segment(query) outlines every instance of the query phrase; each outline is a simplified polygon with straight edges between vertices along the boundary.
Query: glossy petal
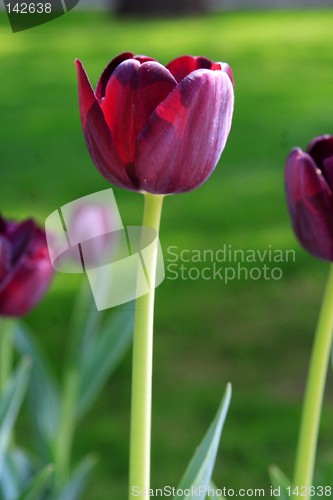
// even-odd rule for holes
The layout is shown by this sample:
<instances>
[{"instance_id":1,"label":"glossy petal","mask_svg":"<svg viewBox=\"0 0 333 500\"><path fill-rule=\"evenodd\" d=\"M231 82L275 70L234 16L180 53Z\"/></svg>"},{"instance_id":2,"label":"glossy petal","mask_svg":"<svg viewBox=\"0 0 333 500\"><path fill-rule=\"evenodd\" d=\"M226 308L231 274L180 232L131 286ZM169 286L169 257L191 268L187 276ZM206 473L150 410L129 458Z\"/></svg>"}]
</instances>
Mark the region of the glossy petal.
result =
<instances>
[{"instance_id":1,"label":"glossy petal","mask_svg":"<svg viewBox=\"0 0 333 500\"><path fill-rule=\"evenodd\" d=\"M94 93L81 62L77 60L76 64L78 73L79 85L79 97L81 120L84 134L88 149L95 165L103 176L109 181L121 187L129 189L135 189L120 159L112 139L111 133L107 125L102 111L97 101Z\"/></svg>"},{"instance_id":2,"label":"glossy petal","mask_svg":"<svg viewBox=\"0 0 333 500\"><path fill-rule=\"evenodd\" d=\"M297 237L305 249L315 256L329 261L333 261L333 200L332 193L325 179L311 157L297 148L289 155L286 165L286 188L287 200L294 230Z\"/></svg>"},{"instance_id":3,"label":"glossy petal","mask_svg":"<svg viewBox=\"0 0 333 500\"><path fill-rule=\"evenodd\" d=\"M164 194L188 191L197 187L204 182L214 169L224 148L231 126L234 98L233 87L229 78L225 72L201 69L195 71L185 78L157 108L150 118L147 126L139 135L137 143L137 150L136 167L141 190L157 194Z\"/></svg>"},{"instance_id":4,"label":"glossy petal","mask_svg":"<svg viewBox=\"0 0 333 500\"><path fill-rule=\"evenodd\" d=\"M137 136L147 123L150 115L155 109L175 87L177 83L168 70L157 62L146 62L142 64L133 58L120 64L112 74L106 89L106 96L101 105L107 124L110 130L121 161L127 168L133 182L137 185L137 181L134 170L134 165L136 150L136 140Z\"/></svg>"}]
</instances>

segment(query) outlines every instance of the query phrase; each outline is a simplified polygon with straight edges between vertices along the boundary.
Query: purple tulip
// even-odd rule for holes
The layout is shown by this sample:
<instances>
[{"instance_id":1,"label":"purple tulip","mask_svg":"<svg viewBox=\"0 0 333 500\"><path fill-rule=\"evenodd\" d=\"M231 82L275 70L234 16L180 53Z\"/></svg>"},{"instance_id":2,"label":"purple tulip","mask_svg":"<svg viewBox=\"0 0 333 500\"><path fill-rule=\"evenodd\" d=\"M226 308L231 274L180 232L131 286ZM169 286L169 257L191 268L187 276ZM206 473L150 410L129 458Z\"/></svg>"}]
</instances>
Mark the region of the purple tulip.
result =
<instances>
[{"instance_id":1,"label":"purple tulip","mask_svg":"<svg viewBox=\"0 0 333 500\"><path fill-rule=\"evenodd\" d=\"M47 290L51 281L53 274L53 269L49 257L45 233L38 227L34 221L30 219L20 223L6 220L0 216L0 315L5 316L22 316L31 310L41 299Z\"/></svg>"},{"instance_id":2,"label":"purple tulip","mask_svg":"<svg viewBox=\"0 0 333 500\"><path fill-rule=\"evenodd\" d=\"M169 194L189 191L201 185L213 171L224 149L230 130L234 105L233 79L230 67L224 63L215 63L204 57L181 56L164 67L154 59L144 56L135 56L131 53L123 53L112 60L102 74L94 93L81 62L77 61L81 121L88 149L94 163L105 178L112 183L131 190L156 194Z\"/></svg>"},{"instance_id":3,"label":"purple tulip","mask_svg":"<svg viewBox=\"0 0 333 500\"><path fill-rule=\"evenodd\" d=\"M305 152L298 148L294 149L288 157L286 165L286 185L287 201L295 234L305 249L315 256L324 260L333 261L333 136L324 135L314 139L310 144Z\"/></svg>"}]
</instances>

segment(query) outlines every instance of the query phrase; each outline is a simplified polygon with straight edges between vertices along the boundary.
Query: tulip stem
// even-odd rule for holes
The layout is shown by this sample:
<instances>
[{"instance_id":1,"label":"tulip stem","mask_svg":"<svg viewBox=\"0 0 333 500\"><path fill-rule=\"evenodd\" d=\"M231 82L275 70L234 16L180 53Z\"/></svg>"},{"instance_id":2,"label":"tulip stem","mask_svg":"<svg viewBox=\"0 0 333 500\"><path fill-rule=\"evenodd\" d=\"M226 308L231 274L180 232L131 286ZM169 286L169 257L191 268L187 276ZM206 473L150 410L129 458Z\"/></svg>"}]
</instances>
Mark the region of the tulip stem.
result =
<instances>
[{"instance_id":1,"label":"tulip stem","mask_svg":"<svg viewBox=\"0 0 333 500\"><path fill-rule=\"evenodd\" d=\"M0 394L2 394L4 390L11 373L12 368L13 354L13 340L12 335L13 331L13 324L12 320L2 318L0 321Z\"/></svg>"},{"instance_id":2,"label":"tulip stem","mask_svg":"<svg viewBox=\"0 0 333 500\"><path fill-rule=\"evenodd\" d=\"M133 498L136 489L140 489L140 499L145 500L149 499L150 475L151 429L152 374L153 354L153 325L157 252L157 246L147 266L147 271L150 278L150 293L136 299L134 333L132 382L131 424L130 439L130 480L129 499ZM163 196L146 193L145 197L143 226L153 228L158 232L159 230L163 200Z\"/></svg>"},{"instance_id":3,"label":"tulip stem","mask_svg":"<svg viewBox=\"0 0 333 500\"><path fill-rule=\"evenodd\" d=\"M294 481L294 487L298 489L298 496L297 489L293 492L293 498L299 498L300 494L304 491L305 495L301 495L307 500L310 498L310 494L309 487L313 485L313 478L318 436L322 404L325 385L331 350L333 334L333 265L331 265L327 286L323 301L315 336L306 389L301 423L297 453Z\"/></svg>"}]
</instances>

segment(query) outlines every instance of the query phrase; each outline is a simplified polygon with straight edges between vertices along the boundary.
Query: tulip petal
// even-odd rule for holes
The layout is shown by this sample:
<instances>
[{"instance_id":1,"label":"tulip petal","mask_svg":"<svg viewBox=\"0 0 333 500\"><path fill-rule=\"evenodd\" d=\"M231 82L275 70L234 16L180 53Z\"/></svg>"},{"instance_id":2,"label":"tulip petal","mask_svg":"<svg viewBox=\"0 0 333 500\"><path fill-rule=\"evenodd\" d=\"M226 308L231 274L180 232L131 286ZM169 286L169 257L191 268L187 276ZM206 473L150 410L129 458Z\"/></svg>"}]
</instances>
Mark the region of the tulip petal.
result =
<instances>
[{"instance_id":1,"label":"tulip petal","mask_svg":"<svg viewBox=\"0 0 333 500\"><path fill-rule=\"evenodd\" d=\"M105 95L107 84L112 74L118 65L124 61L130 59L134 57L134 54L130 52L124 52L111 60L111 61L104 70L98 82L96 89L96 97L99 102Z\"/></svg>"},{"instance_id":2,"label":"tulip petal","mask_svg":"<svg viewBox=\"0 0 333 500\"><path fill-rule=\"evenodd\" d=\"M1 289L12 279L12 275L15 271L16 267L20 265L20 259L25 258L32 253L36 244L34 240L37 229L35 222L31 219L28 219L20 223L14 222L8 222L6 230L6 239L10 247L10 266L6 275L1 282Z\"/></svg>"},{"instance_id":3,"label":"tulip petal","mask_svg":"<svg viewBox=\"0 0 333 500\"><path fill-rule=\"evenodd\" d=\"M220 66L221 70L227 73L233 85L234 85L234 79L233 72L231 68L227 63L223 62L218 62L220 63L215 63L218 64ZM212 68L215 69L217 68Z\"/></svg>"},{"instance_id":4,"label":"tulip petal","mask_svg":"<svg viewBox=\"0 0 333 500\"><path fill-rule=\"evenodd\" d=\"M112 74L118 65L124 61L128 59L134 59L140 62L140 64L150 61L156 61L156 60L147 56L143 55L139 55L135 56L132 52L125 52L112 59L111 61L105 69L102 74L98 82L96 89L96 97L99 102L105 97L105 93L108 82Z\"/></svg>"},{"instance_id":5,"label":"tulip petal","mask_svg":"<svg viewBox=\"0 0 333 500\"><path fill-rule=\"evenodd\" d=\"M36 226L33 220L29 219L19 224L15 224L8 232L7 236L11 246L12 256L12 265L16 264L16 263L20 256L28 245Z\"/></svg>"},{"instance_id":6,"label":"tulip petal","mask_svg":"<svg viewBox=\"0 0 333 500\"><path fill-rule=\"evenodd\" d=\"M4 234L6 232L6 228L7 224L6 225L6 221L0 214L0 234Z\"/></svg>"},{"instance_id":7,"label":"tulip petal","mask_svg":"<svg viewBox=\"0 0 333 500\"><path fill-rule=\"evenodd\" d=\"M150 57L142 54L141 55L137 55L133 57L140 62L142 65L145 61L146 62L152 61L157 62L156 59Z\"/></svg>"},{"instance_id":8,"label":"tulip petal","mask_svg":"<svg viewBox=\"0 0 333 500\"><path fill-rule=\"evenodd\" d=\"M76 61L79 85L79 97L81 120L84 134L88 149L94 163L102 175L110 182L122 187L129 189L135 189L120 159L112 139L111 133L104 118L103 113L97 101L94 93L84 69L80 61Z\"/></svg>"},{"instance_id":9,"label":"tulip petal","mask_svg":"<svg viewBox=\"0 0 333 500\"><path fill-rule=\"evenodd\" d=\"M187 76L157 108L150 118L147 126L140 134L137 141L137 150L136 167L141 189L156 194L165 194L189 191L197 187L204 182L214 169L224 148L231 126L234 98L233 87L229 78L225 72L199 69Z\"/></svg>"},{"instance_id":10,"label":"tulip petal","mask_svg":"<svg viewBox=\"0 0 333 500\"><path fill-rule=\"evenodd\" d=\"M196 57L190 55L186 55L175 59L169 63L166 67L170 71L177 81L178 83L182 80L188 75L192 72L198 69L202 69L219 70L225 71L229 76L233 83L233 78L232 71L229 65L225 63L217 63L212 61L205 57L201 56Z\"/></svg>"},{"instance_id":11,"label":"tulip petal","mask_svg":"<svg viewBox=\"0 0 333 500\"><path fill-rule=\"evenodd\" d=\"M7 238L1 235L0 236L0 286L1 288L1 283L9 271L10 269L12 255L11 250L10 244Z\"/></svg>"},{"instance_id":12,"label":"tulip petal","mask_svg":"<svg viewBox=\"0 0 333 500\"><path fill-rule=\"evenodd\" d=\"M79 99L81 122L82 120L83 129L85 129L87 125L87 116L91 109L96 103L96 97L89 81L88 77L82 64L80 60L75 61L77 71L78 79Z\"/></svg>"},{"instance_id":13,"label":"tulip petal","mask_svg":"<svg viewBox=\"0 0 333 500\"><path fill-rule=\"evenodd\" d=\"M327 161L328 158L333 157L333 136L327 135L321 135L323 136L316 137L309 145L307 149L307 153L312 157L317 166L322 172L328 183L332 191L333 189L333 173L331 167L332 163Z\"/></svg>"},{"instance_id":14,"label":"tulip petal","mask_svg":"<svg viewBox=\"0 0 333 500\"><path fill-rule=\"evenodd\" d=\"M324 159L323 161L322 168L322 172L332 192L333 190L333 156Z\"/></svg>"},{"instance_id":15,"label":"tulip petal","mask_svg":"<svg viewBox=\"0 0 333 500\"><path fill-rule=\"evenodd\" d=\"M333 200L332 193L323 175L309 155L296 148L288 157L286 165L286 175L285 173L287 201L295 233L303 247L315 256L326 260L333 261Z\"/></svg>"},{"instance_id":16,"label":"tulip petal","mask_svg":"<svg viewBox=\"0 0 333 500\"><path fill-rule=\"evenodd\" d=\"M212 61L205 57L197 57L189 55L185 55L175 59L169 63L166 67L171 72L178 82L179 82L192 72L196 70L201 68L206 69L211 69L214 64Z\"/></svg>"},{"instance_id":17,"label":"tulip petal","mask_svg":"<svg viewBox=\"0 0 333 500\"><path fill-rule=\"evenodd\" d=\"M1 287L0 292L0 315L19 317L25 314L39 302L47 290L53 277L53 269L49 261L43 259L33 264L23 260L22 265L15 269L15 272L11 274L11 279L5 288Z\"/></svg>"},{"instance_id":18,"label":"tulip petal","mask_svg":"<svg viewBox=\"0 0 333 500\"><path fill-rule=\"evenodd\" d=\"M320 167L322 162L326 157L333 156L333 136L327 135L318 136L309 144L306 152L313 158L316 164Z\"/></svg>"},{"instance_id":19,"label":"tulip petal","mask_svg":"<svg viewBox=\"0 0 333 500\"><path fill-rule=\"evenodd\" d=\"M120 158L123 164L133 170L127 170L134 183L136 182L134 168L136 140L138 134L148 122L149 117L153 111L177 85L176 81L167 69L157 62L151 61L142 64L133 58L120 64L112 74L106 89L106 96L101 105L106 121L110 130Z\"/></svg>"}]
</instances>

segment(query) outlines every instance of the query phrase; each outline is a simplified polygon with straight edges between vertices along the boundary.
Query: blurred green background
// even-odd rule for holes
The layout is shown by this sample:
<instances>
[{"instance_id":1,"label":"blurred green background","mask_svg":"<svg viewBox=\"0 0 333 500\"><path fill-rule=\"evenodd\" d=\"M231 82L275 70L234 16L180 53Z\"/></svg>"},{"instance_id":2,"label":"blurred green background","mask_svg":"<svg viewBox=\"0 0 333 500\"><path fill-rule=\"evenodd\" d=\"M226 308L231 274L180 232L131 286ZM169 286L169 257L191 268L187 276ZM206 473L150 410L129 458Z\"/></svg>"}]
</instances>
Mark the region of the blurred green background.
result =
<instances>
[{"instance_id":1,"label":"blurred green background","mask_svg":"<svg viewBox=\"0 0 333 500\"><path fill-rule=\"evenodd\" d=\"M4 13L0 17L0 106L1 212L6 216L22 218L33 214L42 224L48 214L67 202L109 187L93 166L84 143L79 119L74 58L83 60L93 85L108 61L117 53L127 50L150 55L165 63L181 54L204 55L214 60L229 62L234 70L236 103L232 132L219 166L207 183L194 193L166 198L161 233L163 249L173 244L181 249L219 249L225 244L244 249L296 249L296 262L282 263L283 277L278 281L237 280L226 285L220 281L166 280L157 291L156 313L152 464L152 483L154 487L176 486L194 450L211 422L228 381L233 383L233 396L214 477L217 485L235 488L269 487L268 466L276 462L290 477L292 470L305 380L313 335L328 267L305 253L298 245L291 231L284 198L283 173L285 157L294 145L305 147L313 136L332 132L332 81L333 11L249 12L209 14L203 17L159 20L119 20L101 13L73 12L50 23L25 32L13 34ZM90 414L79 428L74 453L74 460L93 449L100 461L85 494L84 499L127 498L131 356L129 352ZM66 345L70 312L83 277L57 274L50 292L39 307L26 318L60 375ZM330 373L320 437L318 471L333 461L333 418L332 377ZM125 225L140 224L143 200L141 195L113 188Z\"/></svg>"}]
</instances>

